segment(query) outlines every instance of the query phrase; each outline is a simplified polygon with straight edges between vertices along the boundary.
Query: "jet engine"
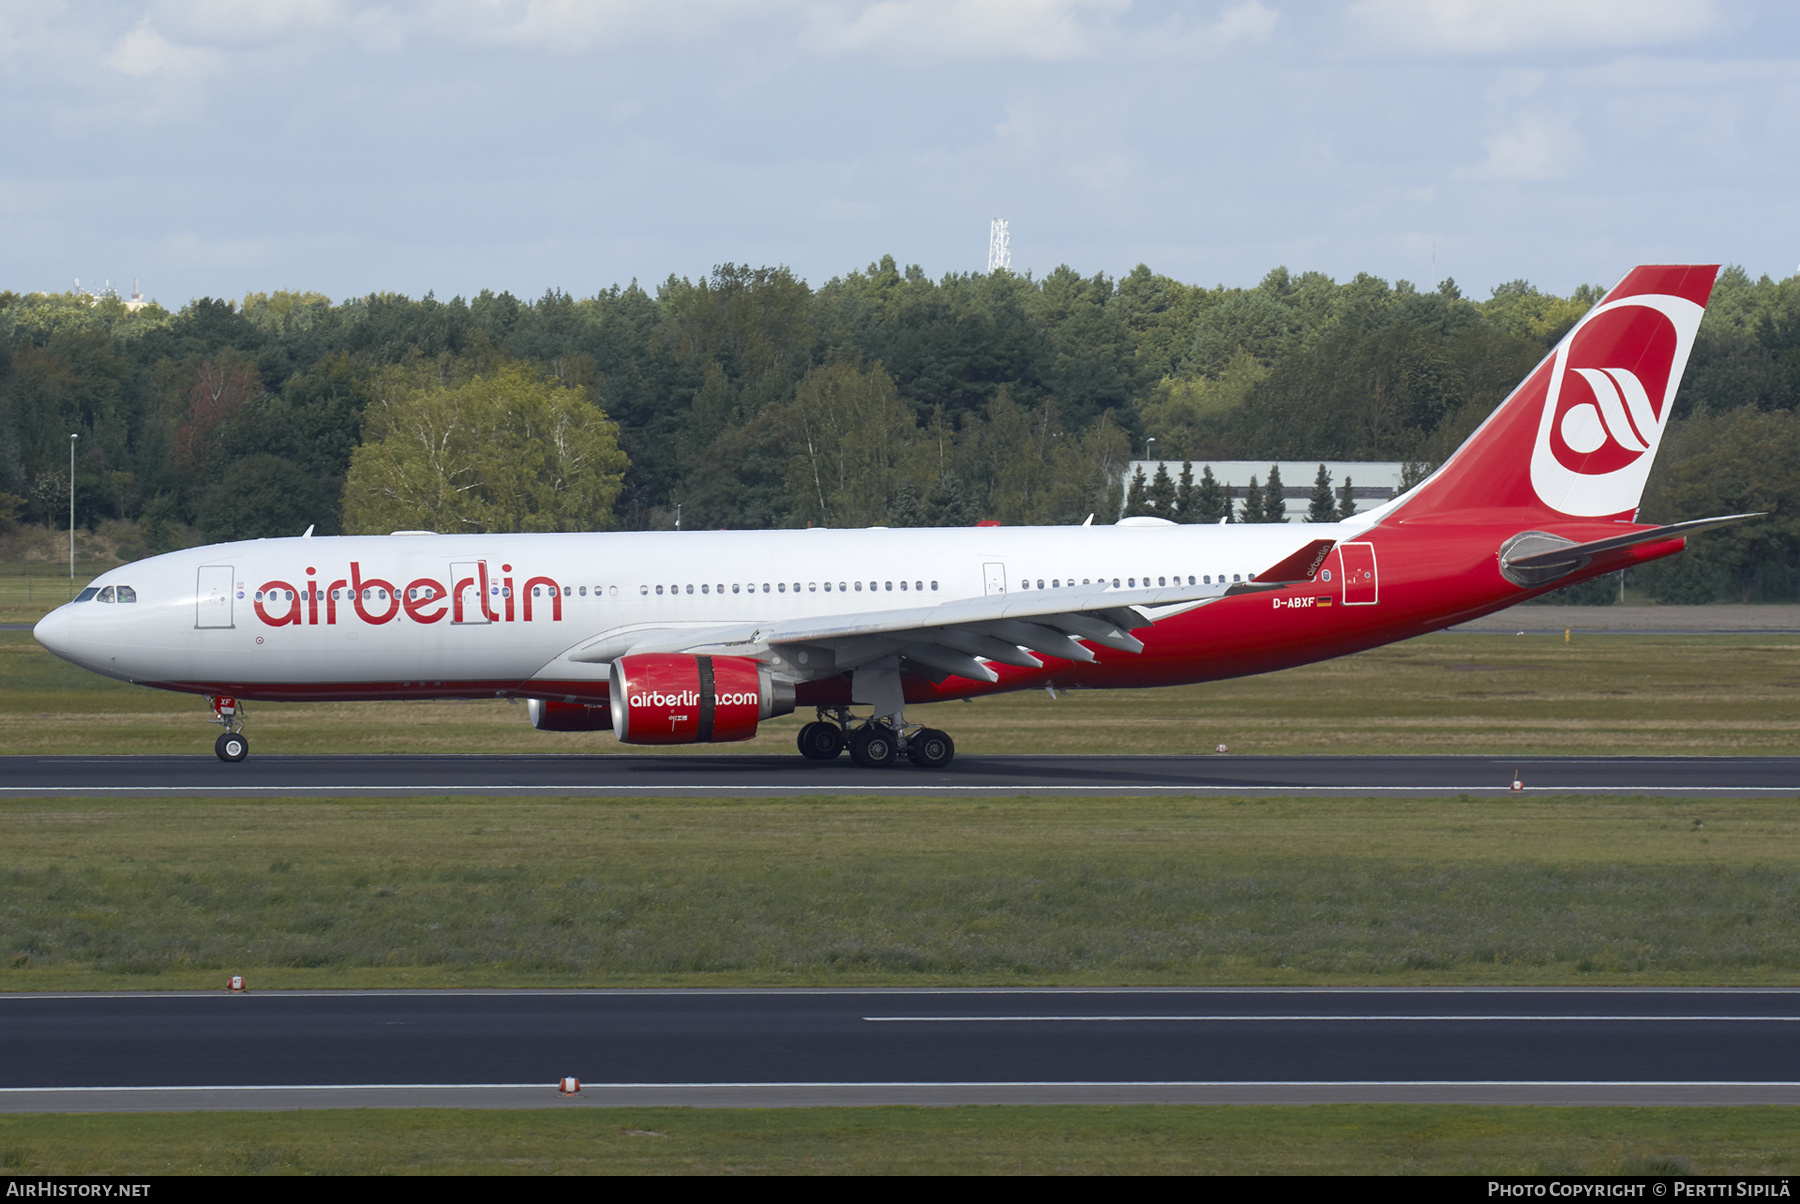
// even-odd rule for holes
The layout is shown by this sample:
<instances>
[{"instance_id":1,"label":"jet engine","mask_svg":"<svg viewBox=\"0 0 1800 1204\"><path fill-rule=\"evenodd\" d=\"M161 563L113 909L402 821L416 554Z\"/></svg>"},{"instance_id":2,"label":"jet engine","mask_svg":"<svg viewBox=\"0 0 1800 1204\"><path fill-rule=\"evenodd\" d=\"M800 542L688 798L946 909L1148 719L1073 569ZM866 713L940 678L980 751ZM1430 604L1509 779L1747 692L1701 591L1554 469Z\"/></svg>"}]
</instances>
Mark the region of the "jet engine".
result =
<instances>
[{"instance_id":1,"label":"jet engine","mask_svg":"<svg viewBox=\"0 0 1800 1204\"><path fill-rule=\"evenodd\" d=\"M612 730L612 713L608 707L535 698L528 698L528 716L533 727L539 730L564 732Z\"/></svg>"},{"instance_id":2,"label":"jet engine","mask_svg":"<svg viewBox=\"0 0 1800 1204\"><path fill-rule=\"evenodd\" d=\"M772 679L769 666L753 658L675 654L639 654L620 657L612 662L610 680L611 725L619 742L657 745L740 741L754 737L759 721L794 711L794 685Z\"/></svg>"}]
</instances>

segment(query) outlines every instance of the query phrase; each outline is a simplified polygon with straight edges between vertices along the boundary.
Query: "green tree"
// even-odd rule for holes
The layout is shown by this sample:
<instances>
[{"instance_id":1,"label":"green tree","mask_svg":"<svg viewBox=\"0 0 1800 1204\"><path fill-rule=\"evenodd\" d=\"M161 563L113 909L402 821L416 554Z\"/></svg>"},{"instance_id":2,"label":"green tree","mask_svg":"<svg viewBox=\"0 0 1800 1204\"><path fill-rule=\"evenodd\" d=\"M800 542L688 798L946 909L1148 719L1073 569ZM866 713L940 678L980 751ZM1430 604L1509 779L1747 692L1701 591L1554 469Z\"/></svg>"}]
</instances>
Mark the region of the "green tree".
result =
<instances>
[{"instance_id":1,"label":"green tree","mask_svg":"<svg viewBox=\"0 0 1800 1204\"><path fill-rule=\"evenodd\" d=\"M1765 517L1691 537L1683 554L1638 569L1652 595L1664 601L1704 602L1726 597L1738 602L1794 598L1800 553L1800 433L1800 413L1743 408L1681 420L1665 434L1658 463L1647 486L1641 514L1644 521L1671 522L1736 513L1763 513Z\"/></svg>"},{"instance_id":2,"label":"green tree","mask_svg":"<svg viewBox=\"0 0 1800 1204\"><path fill-rule=\"evenodd\" d=\"M584 388L563 388L534 366L503 360L486 371L455 381L455 364L444 363L391 372L378 381L365 415L365 442L353 454L344 494L345 529L356 534L398 529L429 529L450 532L568 531L606 530L614 525L613 508L628 461L618 445L616 425L587 400Z\"/></svg>"},{"instance_id":3,"label":"green tree","mask_svg":"<svg viewBox=\"0 0 1800 1204\"><path fill-rule=\"evenodd\" d=\"M924 518L922 525L934 527L970 526L979 519L979 513L969 501L960 478L955 473L946 471L940 474L925 497L923 506Z\"/></svg>"},{"instance_id":4,"label":"green tree","mask_svg":"<svg viewBox=\"0 0 1800 1204\"><path fill-rule=\"evenodd\" d=\"M1149 514L1148 481L1141 465L1135 469L1125 501L1124 517L1131 517Z\"/></svg>"},{"instance_id":5,"label":"green tree","mask_svg":"<svg viewBox=\"0 0 1800 1204\"><path fill-rule=\"evenodd\" d=\"M1245 523L1259 523L1264 521L1264 503L1263 494L1256 477L1252 475L1241 500L1238 521Z\"/></svg>"},{"instance_id":6,"label":"green tree","mask_svg":"<svg viewBox=\"0 0 1800 1204\"><path fill-rule=\"evenodd\" d=\"M1228 518L1230 511L1229 500L1223 487L1212 472L1210 465L1204 465L1200 482L1196 485L1192 522L1214 524Z\"/></svg>"},{"instance_id":7,"label":"green tree","mask_svg":"<svg viewBox=\"0 0 1800 1204\"><path fill-rule=\"evenodd\" d=\"M1194 510L1196 499L1196 490L1191 461L1184 461L1181 475L1177 484L1174 517L1181 523L1192 523L1196 521Z\"/></svg>"},{"instance_id":8,"label":"green tree","mask_svg":"<svg viewBox=\"0 0 1800 1204\"><path fill-rule=\"evenodd\" d=\"M1285 488L1280 477L1278 466L1271 465L1263 496L1263 513L1260 521L1267 523L1281 523L1286 521Z\"/></svg>"},{"instance_id":9,"label":"green tree","mask_svg":"<svg viewBox=\"0 0 1800 1204\"><path fill-rule=\"evenodd\" d=\"M1331 483L1331 477L1324 464L1320 463L1310 499L1306 522L1331 522L1336 520L1336 502Z\"/></svg>"},{"instance_id":10,"label":"green tree","mask_svg":"<svg viewBox=\"0 0 1800 1204\"><path fill-rule=\"evenodd\" d=\"M909 458L914 454L919 432L910 409L900 397L893 381L878 362L865 366L851 358L811 369L797 386L791 408L794 445L788 471L789 493L796 522L838 527L860 527L885 524L897 487L911 475Z\"/></svg>"},{"instance_id":11,"label":"green tree","mask_svg":"<svg viewBox=\"0 0 1800 1204\"><path fill-rule=\"evenodd\" d=\"M1357 512L1358 506L1354 496L1352 478L1348 473L1341 490L1336 515L1339 521L1346 520Z\"/></svg>"},{"instance_id":12,"label":"green tree","mask_svg":"<svg viewBox=\"0 0 1800 1204\"><path fill-rule=\"evenodd\" d=\"M291 461L273 454L249 455L232 463L201 499L197 509L198 527L210 542L299 535L311 526L321 535L337 534L338 525L332 498L316 479ZM166 542L167 535L146 520L146 541Z\"/></svg>"},{"instance_id":13,"label":"green tree","mask_svg":"<svg viewBox=\"0 0 1800 1204\"><path fill-rule=\"evenodd\" d=\"M1148 489L1147 498L1148 512L1155 517L1173 520L1176 513L1176 487L1167 470L1166 463L1159 461L1156 471Z\"/></svg>"}]
</instances>

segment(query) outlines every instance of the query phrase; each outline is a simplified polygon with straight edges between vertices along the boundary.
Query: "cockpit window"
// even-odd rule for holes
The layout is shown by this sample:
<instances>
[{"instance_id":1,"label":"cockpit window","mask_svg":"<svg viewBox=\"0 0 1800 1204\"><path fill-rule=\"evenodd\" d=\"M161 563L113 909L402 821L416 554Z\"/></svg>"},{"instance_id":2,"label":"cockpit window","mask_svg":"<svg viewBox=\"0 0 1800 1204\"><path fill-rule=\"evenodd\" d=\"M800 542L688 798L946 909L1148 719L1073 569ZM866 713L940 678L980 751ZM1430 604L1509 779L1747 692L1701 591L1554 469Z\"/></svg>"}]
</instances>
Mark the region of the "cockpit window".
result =
<instances>
[{"instance_id":1,"label":"cockpit window","mask_svg":"<svg viewBox=\"0 0 1800 1204\"><path fill-rule=\"evenodd\" d=\"M96 600L103 603L114 603L114 587L108 586L101 589Z\"/></svg>"},{"instance_id":2,"label":"cockpit window","mask_svg":"<svg viewBox=\"0 0 1800 1204\"><path fill-rule=\"evenodd\" d=\"M137 600L137 596L133 587L127 586L117 586L117 601L120 603L135 603Z\"/></svg>"},{"instance_id":3,"label":"cockpit window","mask_svg":"<svg viewBox=\"0 0 1800 1204\"><path fill-rule=\"evenodd\" d=\"M82 602L93 600L99 592L98 587L89 587L82 590L73 601Z\"/></svg>"}]
</instances>

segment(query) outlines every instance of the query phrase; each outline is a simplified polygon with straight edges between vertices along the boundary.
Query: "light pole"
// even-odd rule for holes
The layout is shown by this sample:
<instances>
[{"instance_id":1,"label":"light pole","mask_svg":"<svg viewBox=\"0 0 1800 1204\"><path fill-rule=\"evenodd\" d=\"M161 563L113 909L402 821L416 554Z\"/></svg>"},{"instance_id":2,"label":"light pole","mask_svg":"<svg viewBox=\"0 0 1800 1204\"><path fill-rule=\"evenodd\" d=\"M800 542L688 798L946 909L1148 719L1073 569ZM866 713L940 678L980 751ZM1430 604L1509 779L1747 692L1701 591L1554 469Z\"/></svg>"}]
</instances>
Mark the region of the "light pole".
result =
<instances>
[{"instance_id":1,"label":"light pole","mask_svg":"<svg viewBox=\"0 0 1800 1204\"><path fill-rule=\"evenodd\" d=\"M70 579L70 596L73 597L73 584L75 576L75 451L79 433L70 433L69 529Z\"/></svg>"},{"instance_id":2,"label":"light pole","mask_svg":"<svg viewBox=\"0 0 1800 1204\"><path fill-rule=\"evenodd\" d=\"M1146 440L1146 449L1145 453L1146 459L1152 459L1150 445L1157 441L1155 437L1148 437Z\"/></svg>"}]
</instances>

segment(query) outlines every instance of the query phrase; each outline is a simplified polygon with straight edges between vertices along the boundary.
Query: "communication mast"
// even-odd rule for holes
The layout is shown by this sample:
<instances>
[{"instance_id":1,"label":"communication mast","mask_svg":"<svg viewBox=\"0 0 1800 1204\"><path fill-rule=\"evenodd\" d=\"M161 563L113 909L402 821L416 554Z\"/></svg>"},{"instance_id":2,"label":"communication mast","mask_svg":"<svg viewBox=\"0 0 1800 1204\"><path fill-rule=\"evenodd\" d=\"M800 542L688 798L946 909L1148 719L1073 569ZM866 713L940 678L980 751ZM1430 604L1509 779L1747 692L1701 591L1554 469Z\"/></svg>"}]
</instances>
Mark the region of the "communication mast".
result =
<instances>
[{"instance_id":1,"label":"communication mast","mask_svg":"<svg viewBox=\"0 0 1800 1204\"><path fill-rule=\"evenodd\" d=\"M997 269L1011 270L1012 264L1009 221L1004 218L996 218L991 222L987 269L990 274Z\"/></svg>"}]
</instances>

